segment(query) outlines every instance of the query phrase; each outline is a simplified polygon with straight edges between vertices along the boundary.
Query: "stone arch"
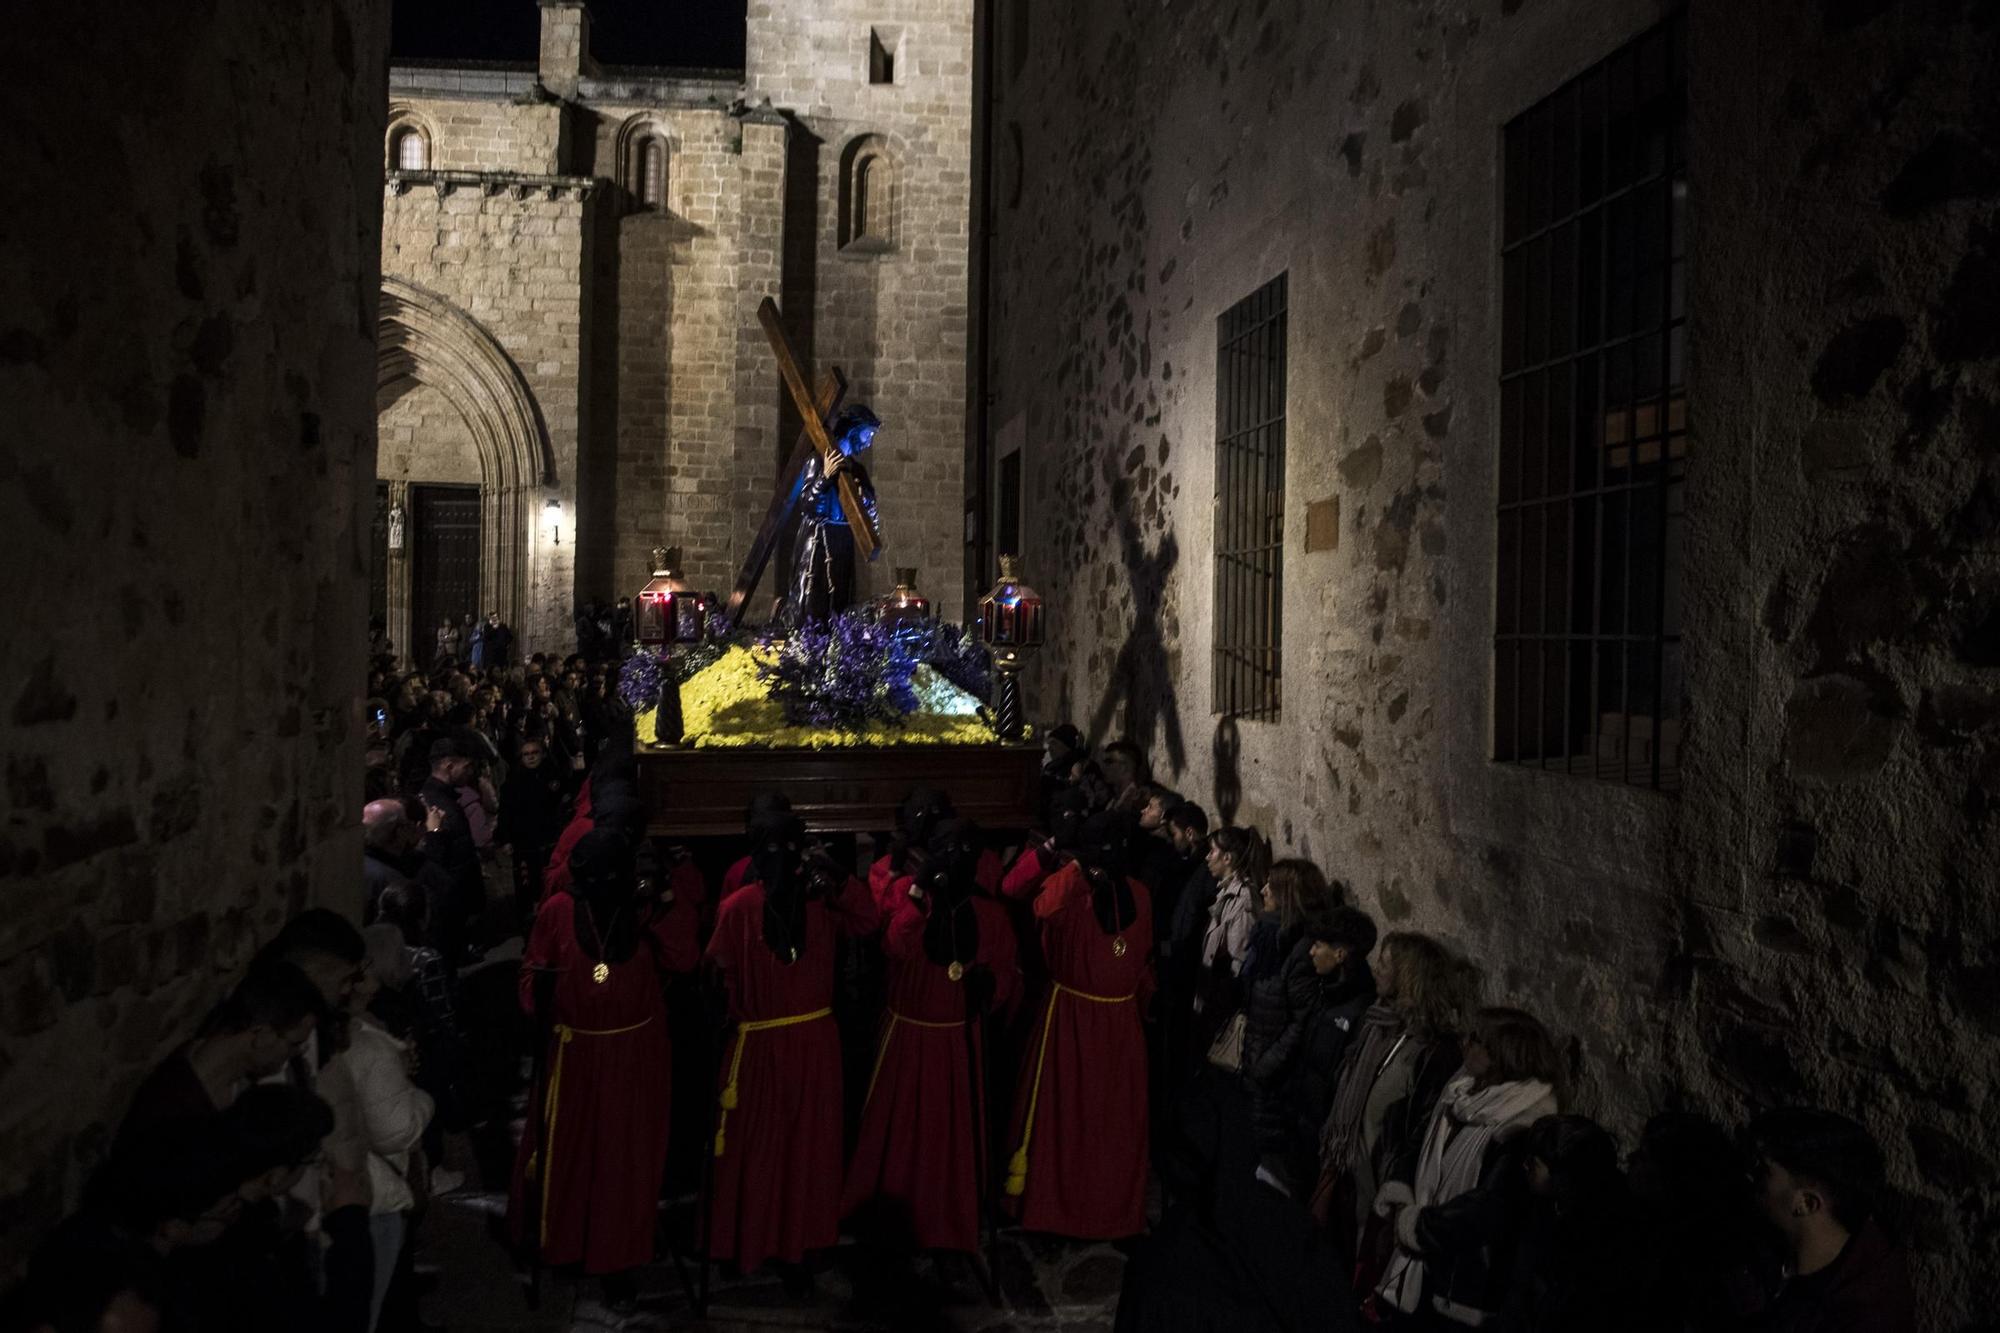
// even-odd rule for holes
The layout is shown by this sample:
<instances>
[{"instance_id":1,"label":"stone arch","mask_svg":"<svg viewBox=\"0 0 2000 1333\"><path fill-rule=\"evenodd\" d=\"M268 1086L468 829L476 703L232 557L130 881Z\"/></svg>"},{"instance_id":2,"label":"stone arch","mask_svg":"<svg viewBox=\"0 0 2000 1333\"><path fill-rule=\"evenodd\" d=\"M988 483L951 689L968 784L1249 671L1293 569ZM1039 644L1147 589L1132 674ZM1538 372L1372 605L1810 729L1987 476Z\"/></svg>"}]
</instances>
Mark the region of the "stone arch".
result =
<instances>
[{"instance_id":1,"label":"stone arch","mask_svg":"<svg viewBox=\"0 0 2000 1333\"><path fill-rule=\"evenodd\" d=\"M461 415L472 436L479 460L481 507L481 600L483 609L496 609L524 638L528 594L537 571L536 507L556 481L553 452L542 413L519 367L484 326L449 300L398 277L384 276L378 325L378 411L419 383L437 389Z\"/></svg>"},{"instance_id":2,"label":"stone arch","mask_svg":"<svg viewBox=\"0 0 2000 1333\"><path fill-rule=\"evenodd\" d=\"M424 170L437 170L439 145L435 127L428 116L416 106L406 102L392 101L383 142L385 167L391 173L405 170L399 162L399 147L404 136L413 133L421 137L424 147Z\"/></svg>"},{"instance_id":3,"label":"stone arch","mask_svg":"<svg viewBox=\"0 0 2000 1333\"><path fill-rule=\"evenodd\" d=\"M622 123L614 139L614 164L617 182L630 203L662 213L671 213L679 145L669 126L652 112L641 112L630 117ZM655 150L659 155L660 188L657 202L647 203L644 190L647 153Z\"/></svg>"},{"instance_id":4,"label":"stone arch","mask_svg":"<svg viewBox=\"0 0 2000 1333\"><path fill-rule=\"evenodd\" d=\"M843 147L840 159L839 245L844 250L883 252L897 247L901 189L896 156L888 138L876 132L855 136Z\"/></svg>"}]
</instances>

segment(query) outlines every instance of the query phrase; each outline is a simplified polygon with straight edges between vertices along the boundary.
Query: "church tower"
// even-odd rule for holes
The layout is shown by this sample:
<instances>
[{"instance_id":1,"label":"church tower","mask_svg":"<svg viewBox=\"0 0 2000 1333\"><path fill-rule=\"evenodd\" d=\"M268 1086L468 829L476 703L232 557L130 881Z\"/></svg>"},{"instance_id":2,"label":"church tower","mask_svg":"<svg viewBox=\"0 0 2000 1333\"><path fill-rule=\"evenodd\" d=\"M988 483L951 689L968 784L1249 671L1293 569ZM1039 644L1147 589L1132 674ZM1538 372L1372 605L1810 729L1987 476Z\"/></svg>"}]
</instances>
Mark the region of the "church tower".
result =
<instances>
[{"instance_id":1,"label":"church tower","mask_svg":"<svg viewBox=\"0 0 2000 1333\"><path fill-rule=\"evenodd\" d=\"M970 0L752 0L747 19L745 94L752 109L768 105L787 119L781 303L797 353L816 367L839 365L849 380L848 401L869 404L885 422L868 465L883 500L884 557L858 574L862 596L886 590L892 565L914 565L940 616L961 618L964 525L975 10ZM779 447L789 450L797 421L786 412Z\"/></svg>"}]
</instances>

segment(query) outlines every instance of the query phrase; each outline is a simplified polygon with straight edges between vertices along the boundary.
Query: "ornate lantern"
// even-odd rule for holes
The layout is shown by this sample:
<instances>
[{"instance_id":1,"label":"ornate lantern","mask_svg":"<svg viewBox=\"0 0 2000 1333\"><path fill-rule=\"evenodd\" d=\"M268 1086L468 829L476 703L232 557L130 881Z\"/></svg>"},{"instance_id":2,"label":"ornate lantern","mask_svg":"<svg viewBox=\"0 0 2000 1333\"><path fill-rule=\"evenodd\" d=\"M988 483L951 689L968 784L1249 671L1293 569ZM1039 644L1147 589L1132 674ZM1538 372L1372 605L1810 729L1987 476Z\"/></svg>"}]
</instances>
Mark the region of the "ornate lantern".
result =
<instances>
[{"instance_id":1,"label":"ornate lantern","mask_svg":"<svg viewBox=\"0 0 2000 1333\"><path fill-rule=\"evenodd\" d=\"M979 602L981 638L990 652L997 675L995 708L997 716L996 730L1001 740L1014 741L1020 739L1021 723L1017 675L1024 663L1025 655L1043 644L1043 598L1018 578L1014 556L1001 555L999 582Z\"/></svg>"},{"instance_id":2,"label":"ornate lantern","mask_svg":"<svg viewBox=\"0 0 2000 1333\"><path fill-rule=\"evenodd\" d=\"M652 552L654 567L652 577L637 595L633 610L634 637L638 646L644 650L660 651L673 644L698 643L706 636L707 603L679 573L680 548L654 548Z\"/></svg>"},{"instance_id":3,"label":"ornate lantern","mask_svg":"<svg viewBox=\"0 0 2000 1333\"><path fill-rule=\"evenodd\" d=\"M917 591L917 569L913 567L900 567L895 570L896 584L892 592L878 599L874 604L877 618L882 624L894 630L907 625L913 626L930 618L931 612L929 600Z\"/></svg>"}]
</instances>

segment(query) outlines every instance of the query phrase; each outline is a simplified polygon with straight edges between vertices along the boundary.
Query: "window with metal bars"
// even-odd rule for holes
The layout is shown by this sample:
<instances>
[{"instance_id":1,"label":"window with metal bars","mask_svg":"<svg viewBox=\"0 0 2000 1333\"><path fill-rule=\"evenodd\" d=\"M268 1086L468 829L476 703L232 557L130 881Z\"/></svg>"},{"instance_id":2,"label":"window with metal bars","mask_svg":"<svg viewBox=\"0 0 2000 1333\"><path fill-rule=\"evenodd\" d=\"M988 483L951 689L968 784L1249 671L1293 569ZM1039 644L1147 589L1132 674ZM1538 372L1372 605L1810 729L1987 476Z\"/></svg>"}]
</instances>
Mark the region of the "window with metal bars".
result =
<instances>
[{"instance_id":1,"label":"window with metal bars","mask_svg":"<svg viewBox=\"0 0 2000 1333\"><path fill-rule=\"evenodd\" d=\"M1682 698L1681 583L1688 428L1685 383L1686 23L1682 13L1641 36L1509 124L1504 135L1502 346L1494 685L1494 758L1502 761L1665 790L1678 789Z\"/></svg>"},{"instance_id":2,"label":"window with metal bars","mask_svg":"<svg viewBox=\"0 0 2000 1333\"><path fill-rule=\"evenodd\" d=\"M1253 720L1277 720L1281 703L1282 545L1284 519L1287 281L1282 274L1219 316L1217 328L1217 432L1214 535L1213 712Z\"/></svg>"}]
</instances>

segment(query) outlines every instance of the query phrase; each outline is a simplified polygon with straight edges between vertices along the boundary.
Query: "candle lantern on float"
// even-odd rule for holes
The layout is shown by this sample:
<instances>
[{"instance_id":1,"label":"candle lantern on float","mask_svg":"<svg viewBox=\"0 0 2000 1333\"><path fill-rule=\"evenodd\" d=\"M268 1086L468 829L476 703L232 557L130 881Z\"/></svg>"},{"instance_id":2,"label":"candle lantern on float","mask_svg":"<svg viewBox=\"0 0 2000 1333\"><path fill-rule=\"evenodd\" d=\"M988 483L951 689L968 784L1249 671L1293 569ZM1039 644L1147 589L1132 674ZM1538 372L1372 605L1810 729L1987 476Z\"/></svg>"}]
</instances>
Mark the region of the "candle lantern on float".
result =
<instances>
[{"instance_id":1,"label":"candle lantern on float","mask_svg":"<svg viewBox=\"0 0 2000 1333\"><path fill-rule=\"evenodd\" d=\"M931 611L929 600L917 591L917 569L913 567L898 567L895 572L896 582L893 591L876 600L874 607L877 620L892 631L916 626L930 619Z\"/></svg>"},{"instance_id":2,"label":"candle lantern on float","mask_svg":"<svg viewBox=\"0 0 2000 1333\"><path fill-rule=\"evenodd\" d=\"M679 573L681 561L679 548L653 548L653 575L636 596L632 613L637 650L667 658L675 645L700 643L706 635L707 601ZM656 740L663 744L679 744L684 734L678 680L670 662L662 660L655 727Z\"/></svg>"},{"instance_id":3,"label":"candle lantern on float","mask_svg":"<svg viewBox=\"0 0 2000 1333\"><path fill-rule=\"evenodd\" d=\"M706 635L707 601L680 575L680 548L653 548L653 575L635 599L633 618L635 639L642 650L664 651L676 644L700 643Z\"/></svg>"},{"instance_id":4,"label":"candle lantern on float","mask_svg":"<svg viewBox=\"0 0 2000 1333\"><path fill-rule=\"evenodd\" d=\"M1025 663L1025 656L1044 643L1043 599L1018 577L1014 556L1001 555L999 581L979 602L981 638L990 653L996 674L996 731L1002 741L1018 741L1022 733L1017 674Z\"/></svg>"}]
</instances>

